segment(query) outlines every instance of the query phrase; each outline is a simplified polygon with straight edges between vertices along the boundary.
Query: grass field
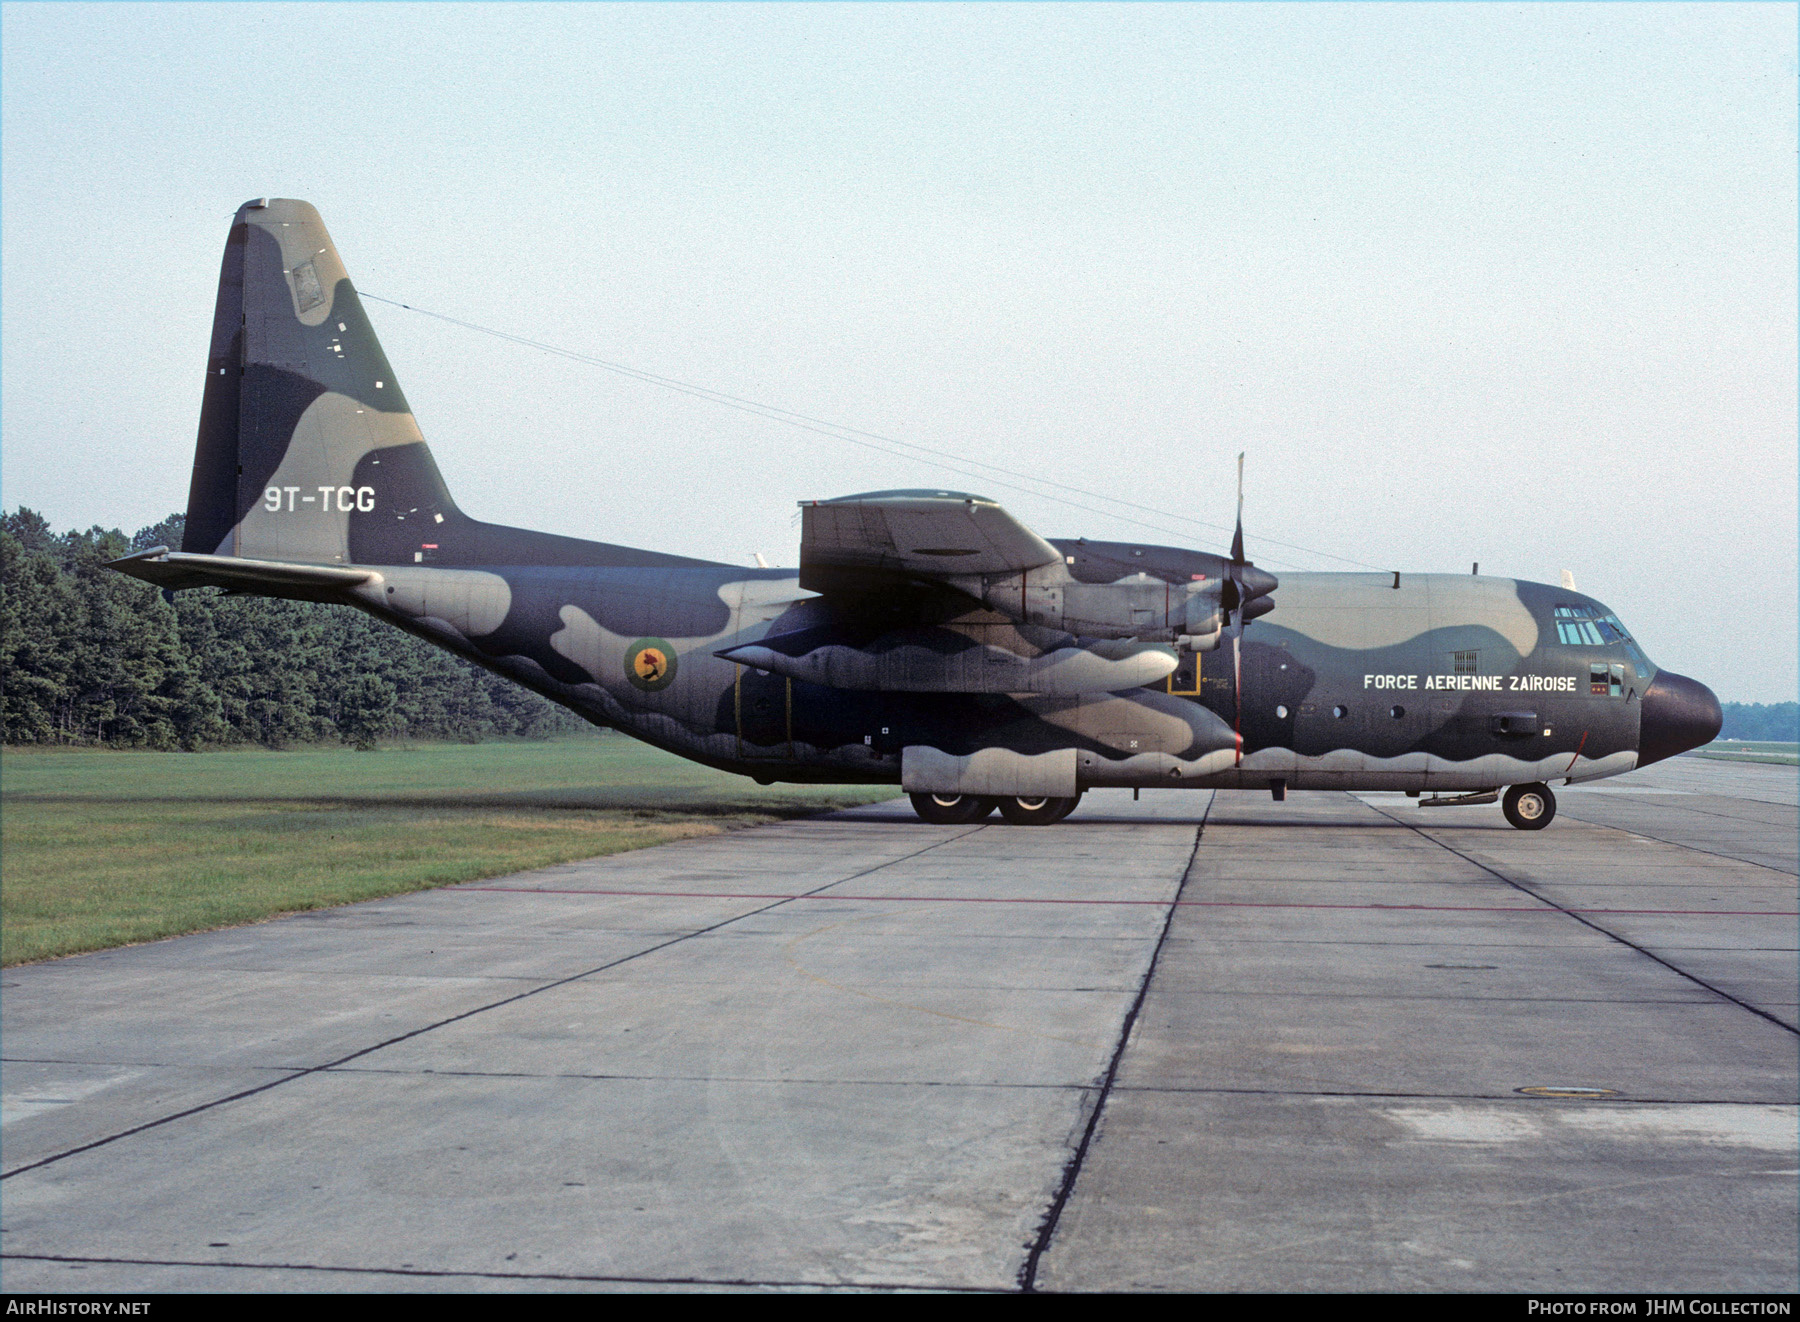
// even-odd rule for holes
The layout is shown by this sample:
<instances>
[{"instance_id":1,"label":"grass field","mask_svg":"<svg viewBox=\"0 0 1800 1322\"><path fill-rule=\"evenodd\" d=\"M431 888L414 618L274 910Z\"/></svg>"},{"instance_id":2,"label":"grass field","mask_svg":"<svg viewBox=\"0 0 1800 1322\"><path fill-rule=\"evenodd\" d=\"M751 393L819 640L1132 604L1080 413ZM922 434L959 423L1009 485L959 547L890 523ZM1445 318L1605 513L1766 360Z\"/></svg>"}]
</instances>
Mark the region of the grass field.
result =
<instances>
[{"instance_id":1,"label":"grass field","mask_svg":"<svg viewBox=\"0 0 1800 1322\"><path fill-rule=\"evenodd\" d=\"M1691 755L1716 760L1766 763L1780 765L1800 765L1800 744L1791 742L1720 740L1694 751Z\"/></svg>"},{"instance_id":2,"label":"grass field","mask_svg":"<svg viewBox=\"0 0 1800 1322\"><path fill-rule=\"evenodd\" d=\"M0 753L0 962L10 964L255 921L271 916L503 874L882 799L898 792L884 787L761 787L609 733L552 740L385 748L372 754L333 749L182 753L9 750Z\"/></svg>"}]
</instances>

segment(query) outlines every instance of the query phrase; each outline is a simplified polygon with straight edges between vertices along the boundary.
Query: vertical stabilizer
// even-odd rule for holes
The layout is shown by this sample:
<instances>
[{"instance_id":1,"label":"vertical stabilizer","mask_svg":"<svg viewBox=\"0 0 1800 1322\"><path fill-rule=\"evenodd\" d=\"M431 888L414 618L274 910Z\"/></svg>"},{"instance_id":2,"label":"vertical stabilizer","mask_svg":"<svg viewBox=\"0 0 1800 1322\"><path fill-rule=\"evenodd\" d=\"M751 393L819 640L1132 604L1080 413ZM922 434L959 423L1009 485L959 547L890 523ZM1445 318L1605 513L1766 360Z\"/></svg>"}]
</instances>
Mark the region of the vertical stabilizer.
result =
<instances>
[{"instance_id":1,"label":"vertical stabilizer","mask_svg":"<svg viewBox=\"0 0 1800 1322\"><path fill-rule=\"evenodd\" d=\"M425 530L457 515L394 375L317 210L303 201L261 198L239 208L230 232L221 271L183 551L331 565L353 561L352 522L377 523L415 544Z\"/></svg>"}]
</instances>

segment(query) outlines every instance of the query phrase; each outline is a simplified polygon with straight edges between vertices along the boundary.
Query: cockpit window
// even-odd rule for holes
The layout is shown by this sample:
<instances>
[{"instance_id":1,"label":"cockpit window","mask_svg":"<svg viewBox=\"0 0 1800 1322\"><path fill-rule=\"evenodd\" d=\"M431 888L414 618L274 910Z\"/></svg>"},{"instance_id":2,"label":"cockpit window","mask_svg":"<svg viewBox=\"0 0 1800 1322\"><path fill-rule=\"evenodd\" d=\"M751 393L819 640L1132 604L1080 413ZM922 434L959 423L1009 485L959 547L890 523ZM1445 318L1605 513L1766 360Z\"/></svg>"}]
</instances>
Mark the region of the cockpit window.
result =
<instances>
[{"instance_id":1,"label":"cockpit window","mask_svg":"<svg viewBox=\"0 0 1800 1322\"><path fill-rule=\"evenodd\" d=\"M1559 640L1562 644L1618 647L1633 661L1641 672L1649 668L1649 663L1616 615L1586 604L1558 604L1554 611Z\"/></svg>"},{"instance_id":2,"label":"cockpit window","mask_svg":"<svg viewBox=\"0 0 1800 1322\"><path fill-rule=\"evenodd\" d=\"M1555 609L1555 618L1559 641L1566 645L1580 645L1603 646L1606 642L1593 618L1596 613L1592 608L1582 605L1558 605Z\"/></svg>"}]
</instances>

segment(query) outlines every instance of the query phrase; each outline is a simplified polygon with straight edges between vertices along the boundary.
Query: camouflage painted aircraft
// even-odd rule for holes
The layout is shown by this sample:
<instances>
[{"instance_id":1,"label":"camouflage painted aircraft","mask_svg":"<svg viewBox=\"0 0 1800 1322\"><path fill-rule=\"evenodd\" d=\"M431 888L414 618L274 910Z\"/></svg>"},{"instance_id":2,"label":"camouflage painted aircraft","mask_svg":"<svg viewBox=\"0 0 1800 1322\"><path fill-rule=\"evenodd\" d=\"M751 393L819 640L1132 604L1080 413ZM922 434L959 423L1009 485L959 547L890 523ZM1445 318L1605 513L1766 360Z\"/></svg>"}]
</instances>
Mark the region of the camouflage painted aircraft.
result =
<instances>
[{"instance_id":1,"label":"camouflage painted aircraft","mask_svg":"<svg viewBox=\"0 0 1800 1322\"><path fill-rule=\"evenodd\" d=\"M1406 791L1428 804L1494 802L1522 830L1545 827L1556 810L1549 784L1612 776L1708 742L1720 728L1720 706L1705 685L1654 667L1608 608L1568 588L1475 575L1308 573L1276 578L1245 560L1241 518L1230 556L1156 545L1042 538L982 496L925 488L804 501L799 572L734 566L479 522L454 503L317 211L301 201L261 199L241 207L229 233L219 288L183 545L115 561L116 569L169 589L202 587L355 606L532 689L598 725L755 780L899 784L927 822L974 822L996 809L1019 825L1059 821L1089 787L1376 790Z\"/></svg>"}]
</instances>

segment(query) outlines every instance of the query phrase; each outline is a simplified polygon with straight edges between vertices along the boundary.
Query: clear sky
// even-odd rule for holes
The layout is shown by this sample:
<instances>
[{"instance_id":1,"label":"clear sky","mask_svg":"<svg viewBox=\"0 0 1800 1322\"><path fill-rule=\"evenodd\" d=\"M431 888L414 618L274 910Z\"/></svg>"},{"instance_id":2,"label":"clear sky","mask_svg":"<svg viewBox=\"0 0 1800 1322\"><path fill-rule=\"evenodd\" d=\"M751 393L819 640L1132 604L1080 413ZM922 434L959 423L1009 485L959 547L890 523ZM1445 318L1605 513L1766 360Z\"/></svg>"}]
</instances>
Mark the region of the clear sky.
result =
<instances>
[{"instance_id":1,"label":"clear sky","mask_svg":"<svg viewBox=\"0 0 1800 1322\"><path fill-rule=\"evenodd\" d=\"M359 289L606 359L1222 526L1232 521L1235 453L1248 450L1248 550L1273 570L1382 567L1576 580L1619 612L1656 660L1744 702L1793 699L1796 687L1797 11L1795 4L1036 4L142 5L13 3L0 11L0 496L65 526L144 526L184 506L220 252L233 210L254 195L301 197L319 206ZM993 494L1045 535L1133 538L1222 550L1226 534L1152 515L1159 532L1004 485L804 431L372 302L368 309L454 495L476 517L719 559L796 563L795 501L884 487L945 485Z\"/></svg>"}]
</instances>

